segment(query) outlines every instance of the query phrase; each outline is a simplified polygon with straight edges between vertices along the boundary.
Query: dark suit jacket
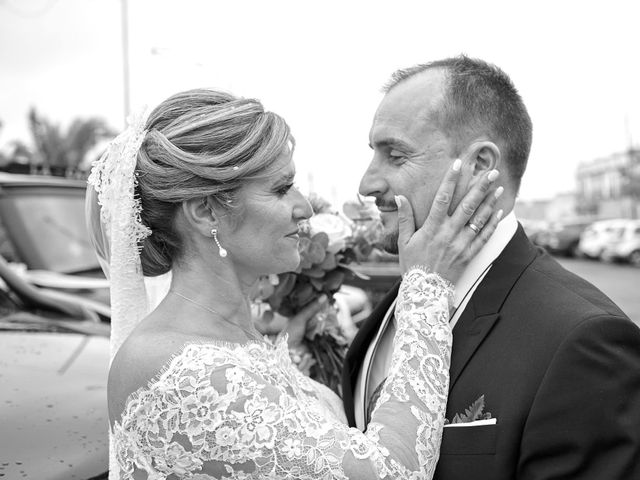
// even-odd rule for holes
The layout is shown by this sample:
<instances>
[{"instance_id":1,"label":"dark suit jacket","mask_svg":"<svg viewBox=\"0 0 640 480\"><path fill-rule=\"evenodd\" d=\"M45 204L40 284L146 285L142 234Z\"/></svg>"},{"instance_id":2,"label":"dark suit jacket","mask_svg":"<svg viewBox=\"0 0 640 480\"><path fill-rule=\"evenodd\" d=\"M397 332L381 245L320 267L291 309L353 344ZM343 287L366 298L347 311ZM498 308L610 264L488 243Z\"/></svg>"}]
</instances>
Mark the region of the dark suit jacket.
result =
<instances>
[{"instance_id":1,"label":"dark suit jacket","mask_svg":"<svg viewBox=\"0 0 640 480\"><path fill-rule=\"evenodd\" d=\"M487 410L497 421L497 425L445 428L435 480L548 480L553 479L640 480L640 331L611 300L589 283L564 269L543 251L534 247L520 228L478 287L454 329L447 418L463 412L483 394ZM351 426L355 425L353 409L353 388L368 345L371 341L385 312L397 294L397 285L374 311L354 340L345 360L343 391L346 412Z\"/></svg>"}]
</instances>

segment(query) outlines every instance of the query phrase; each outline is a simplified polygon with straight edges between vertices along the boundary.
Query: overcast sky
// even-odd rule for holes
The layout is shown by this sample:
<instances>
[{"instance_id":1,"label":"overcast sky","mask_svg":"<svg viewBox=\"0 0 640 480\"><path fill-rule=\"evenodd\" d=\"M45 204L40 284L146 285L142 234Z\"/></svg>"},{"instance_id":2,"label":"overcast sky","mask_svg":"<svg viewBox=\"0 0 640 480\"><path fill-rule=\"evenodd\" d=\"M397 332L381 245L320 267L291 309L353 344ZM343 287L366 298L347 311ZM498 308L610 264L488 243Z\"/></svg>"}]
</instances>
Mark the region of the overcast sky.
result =
<instances>
[{"instance_id":1,"label":"overcast sky","mask_svg":"<svg viewBox=\"0 0 640 480\"><path fill-rule=\"evenodd\" d=\"M130 93L133 108L152 107L176 91L197 87L220 87L242 96L260 98L267 108L286 117L297 140L295 157L302 189L311 189L337 203L355 196L360 176L369 162L368 134L373 114L381 97L380 88L395 69L460 53L476 56L497 64L509 74L523 96L534 123L534 144L521 192L522 199L546 198L573 189L576 164L628 148L629 142L640 143L640 34L637 26L640 10L635 1L450 1L375 1L229 0L225 1L167 0L129 0ZM118 130L123 126L123 86L120 0L0 0L0 148L14 138L28 139L26 113L31 104L51 120L66 126L73 117L102 116Z\"/></svg>"}]
</instances>

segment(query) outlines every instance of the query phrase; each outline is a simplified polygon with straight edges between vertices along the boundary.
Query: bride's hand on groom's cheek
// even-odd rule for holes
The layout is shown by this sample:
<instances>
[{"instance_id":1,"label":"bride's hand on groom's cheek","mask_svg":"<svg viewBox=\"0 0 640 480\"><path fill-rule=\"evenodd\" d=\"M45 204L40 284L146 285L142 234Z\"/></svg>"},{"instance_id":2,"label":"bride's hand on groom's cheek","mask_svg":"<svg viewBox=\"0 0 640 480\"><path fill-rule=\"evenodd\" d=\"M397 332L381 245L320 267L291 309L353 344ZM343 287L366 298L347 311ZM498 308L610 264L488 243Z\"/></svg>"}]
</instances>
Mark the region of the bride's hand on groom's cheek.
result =
<instances>
[{"instance_id":1,"label":"bride's hand on groom's cheek","mask_svg":"<svg viewBox=\"0 0 640 480\"><path fill-rule=\"evenodd\" d=\"M470 188L451 215L448 214L454 193L460 177L460 161L456 160L444 176L436 194L428 216L423 225L416 227L412 208L405 196L395 196L398 207L399 231L398 245L401 269L403 273L414 266L420 266L436 273L455 284L464 269L492 235L502 215L502 210L495 212L496 203L503 190L494 183L499 175L497 170L490 171Z\"/></svg>"}]
</instances>

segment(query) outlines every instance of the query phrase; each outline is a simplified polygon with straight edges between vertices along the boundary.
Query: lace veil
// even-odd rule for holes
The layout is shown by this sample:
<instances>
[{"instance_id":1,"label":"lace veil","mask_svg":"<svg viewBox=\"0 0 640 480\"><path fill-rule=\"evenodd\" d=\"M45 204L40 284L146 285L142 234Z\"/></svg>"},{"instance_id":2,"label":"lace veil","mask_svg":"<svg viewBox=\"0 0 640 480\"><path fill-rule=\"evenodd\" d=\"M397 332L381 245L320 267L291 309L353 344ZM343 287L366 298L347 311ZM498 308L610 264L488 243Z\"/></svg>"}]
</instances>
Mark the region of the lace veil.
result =
<instances>
[{"instance_id":1,"label":"lace veil","mask_svg":"<svg viewBox=\"0 0 640 480\"><path fill-rule=\"evenodd\" d=\"M128 119L128 128L110 143L106 152L94 163L89 177L86 198L86 218L90 239L94 246L101 266L110 283L111 320L110 363L120 346L138 323L149 313L149 304L139 254L139 242L151 234L151 230L143 224L140 217L141 203L135 194L136 178L135 171L137 154L146 134L144 127L145 121L143 113ZM118 470L113 448L113 437L110 432L110 452L109 467L111 480L116 480Z\"/></svg>"},{"instance_id":2,"label":"lace veil","mask_svg":"<svg viewBox=\"0 0 640 480\"><path fill-rule=\"evenodd\" d=\"M110 279L111 327L110 358L112 359L122 343L141 319L149 313L146 292L139 255L139 242L151 234L151 230L143 224L140 217L141 209L140 199L135 196L136 177L135 172L137 154L145 136L144 123L144 114L129 118L127 129L111 142L107 150L98 161L94 163L89 177L86 201L87 221L91 240L94 245L101 265L106 275Z\"/></svg>"}]
</instances>

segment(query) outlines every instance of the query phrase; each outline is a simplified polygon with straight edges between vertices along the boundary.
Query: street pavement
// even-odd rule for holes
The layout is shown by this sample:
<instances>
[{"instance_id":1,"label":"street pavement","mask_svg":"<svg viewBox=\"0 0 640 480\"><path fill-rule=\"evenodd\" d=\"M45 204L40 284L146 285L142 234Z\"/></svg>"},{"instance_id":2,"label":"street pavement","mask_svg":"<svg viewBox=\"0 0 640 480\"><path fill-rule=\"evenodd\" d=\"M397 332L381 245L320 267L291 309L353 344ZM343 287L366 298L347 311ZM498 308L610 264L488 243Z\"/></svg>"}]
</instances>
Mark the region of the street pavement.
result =
<instances>
[{"instance_id":1,"label":"street pavement","mask_svg":"<svg viewBox=\"0 0 640 480\"><path fill-rule=\"evenodd\" d=\"M640 326L640 268L635 268L625 264L616 264L590 260L555 257L564 267L591 282L613 300L634 322Z\"/></svg>"}]
</instances>

